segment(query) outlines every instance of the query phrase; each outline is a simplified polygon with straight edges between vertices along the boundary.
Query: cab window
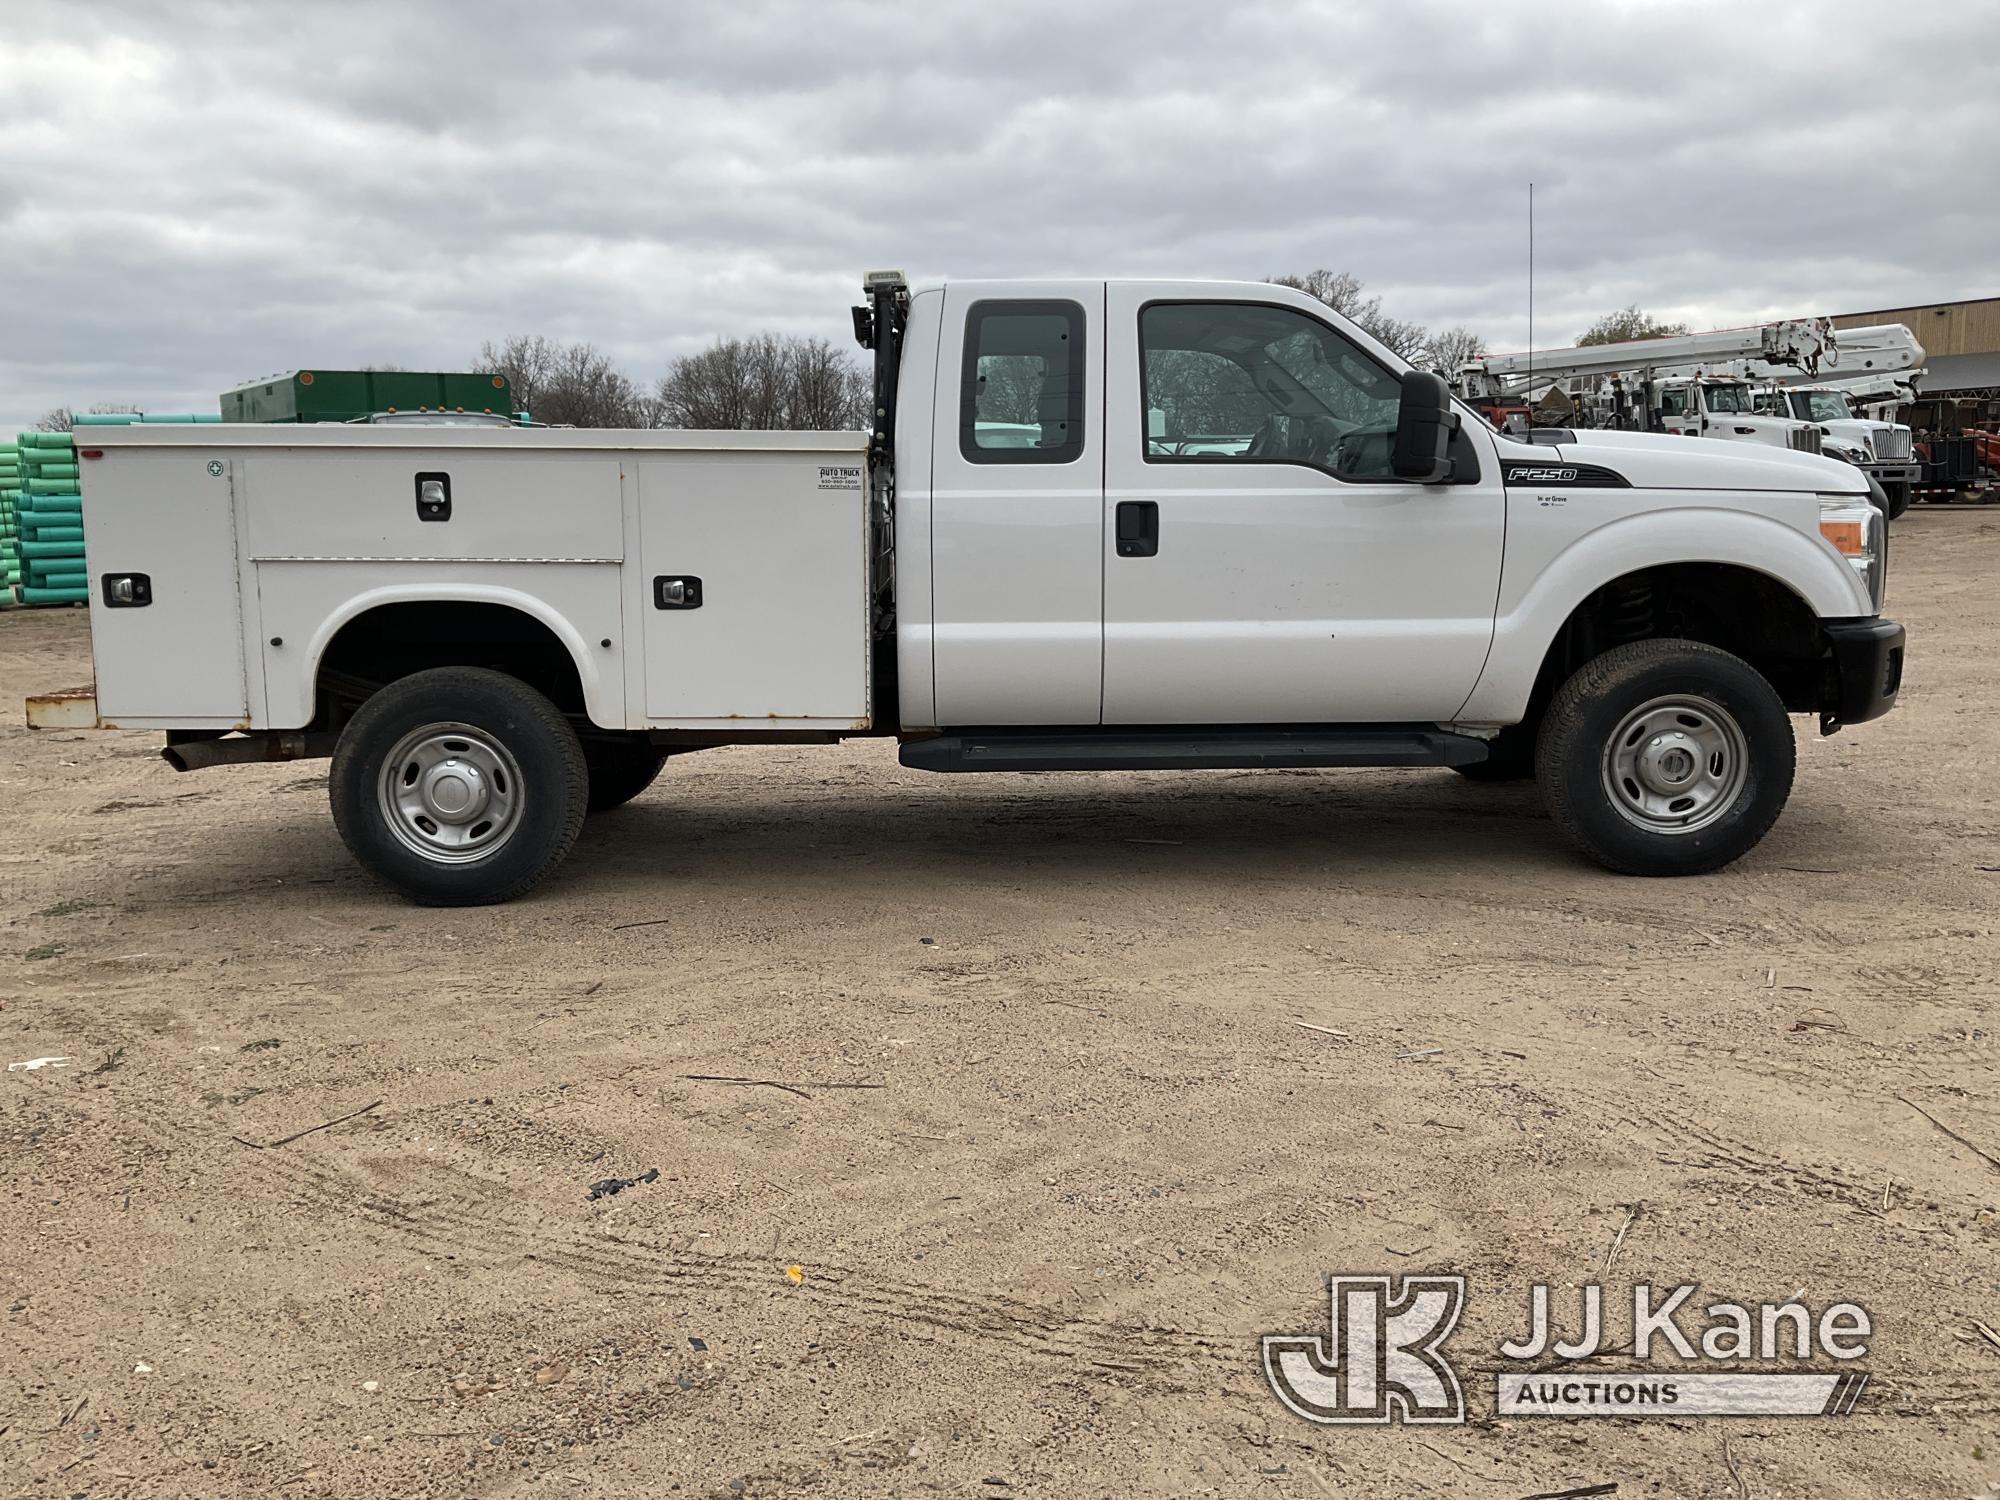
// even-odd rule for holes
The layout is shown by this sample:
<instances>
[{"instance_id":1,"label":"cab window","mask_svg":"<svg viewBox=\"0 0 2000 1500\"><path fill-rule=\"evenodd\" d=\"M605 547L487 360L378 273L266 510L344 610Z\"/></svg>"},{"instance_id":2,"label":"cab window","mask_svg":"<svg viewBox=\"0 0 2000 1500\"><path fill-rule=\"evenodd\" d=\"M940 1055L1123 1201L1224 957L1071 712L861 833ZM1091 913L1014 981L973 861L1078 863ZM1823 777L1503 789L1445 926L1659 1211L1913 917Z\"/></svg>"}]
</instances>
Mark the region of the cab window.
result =
<instances>
[{"instance_id":1,"label":"cab window","mask_svg":"<svg viewBox=\"0 0 2000 1500\"><path fill-rule=\"evenodd\" d=\"M1148 462L1289 462L1307 464L1348 479L1392 478L1391 458L1401 395L1401 379L1326 325L1290 307L1240 303L1164 303L1147 306L1140 314L1140 342L1144 375L1145 455Z\"/></svg>"},{"instance_id":2,"label":"cab window","mask_svg":"<svg viewBox=\"0 0 2000 1500\"><path fill-rule=\"evenodd\" d=\"M960 448L965 459L977 463L1068 463L1081 456L1084 437L1084 315L1080 305L1071 301L1019 301L976 302L967 313L960 409Z\"/></svg>"}]
</instances>

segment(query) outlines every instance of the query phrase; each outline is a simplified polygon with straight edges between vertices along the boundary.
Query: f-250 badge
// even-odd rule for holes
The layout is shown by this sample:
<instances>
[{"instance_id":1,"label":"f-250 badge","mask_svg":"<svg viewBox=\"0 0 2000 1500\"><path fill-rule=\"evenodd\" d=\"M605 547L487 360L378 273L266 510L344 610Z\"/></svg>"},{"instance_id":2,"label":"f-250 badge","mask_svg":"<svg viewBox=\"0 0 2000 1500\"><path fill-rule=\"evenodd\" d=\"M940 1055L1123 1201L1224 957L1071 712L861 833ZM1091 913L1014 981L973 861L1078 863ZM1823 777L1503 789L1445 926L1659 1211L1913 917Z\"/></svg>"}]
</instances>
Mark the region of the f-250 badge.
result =
<instances>
[{"instance_id":1,"label":"f-250 badge","mask_svg":"<svg viewBox=\"0 0 2000 1500\"><path fill-rule=\"evenodd\" d=\"M1509 486L1542 485L1556 485L1568 487L1629 487L1629 482L1615 471L1595 465L1513 462L1502 465L1503 482Z\"/></svg>"}]
</instances>

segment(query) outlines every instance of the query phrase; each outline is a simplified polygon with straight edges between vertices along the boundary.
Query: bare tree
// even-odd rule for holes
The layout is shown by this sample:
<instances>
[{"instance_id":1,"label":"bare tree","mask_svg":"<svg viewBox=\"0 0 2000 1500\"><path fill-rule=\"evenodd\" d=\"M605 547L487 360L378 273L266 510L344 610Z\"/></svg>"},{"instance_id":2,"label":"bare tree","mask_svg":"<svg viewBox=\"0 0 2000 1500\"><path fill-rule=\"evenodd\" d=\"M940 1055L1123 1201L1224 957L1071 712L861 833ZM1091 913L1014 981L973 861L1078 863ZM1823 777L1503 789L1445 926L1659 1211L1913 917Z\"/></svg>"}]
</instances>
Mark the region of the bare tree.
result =
<instances>
[{"instance_id":1,"label":"bare tree","mask_svg":"<svg viewBox=\"0 0 2000 1500\"><path fill-rule=\"evenodd\" d=\"M1578 347L1686 335L1692 331L1687 323L1669 323L1656 320L1634 305L1599 317L1576 341Z\"/></svg>"},{"instance_id":2,"label":"bare tree","mask_svg":"<svg viewBox=\"0 0 2000 1500\"><path fill-rule=\"evenodd\" d=\"M1389 316L1382 311L1380 296L1365 296L1364 284L1353 273L1319 268L1303 275L1283 275L1266 278L1270 283L1305 292L1354 322L1399 356L1414 361L1424 348L1429 334L1422 325Z\"/></svg>"},{"instance_id":3,"label":"bare tree","mask_svg":"<svg viewBox=\"0 0 2000 1500\"><path fill-rule=\"evenodd\" d=\"M656 393L666 426L722 430L752 427L752 413L758 402L754 391L756 355L748 343L740 339L720 339L706 351L676 359L659 382Z\"/></svg>"},{"instance_id":4,"label":"bare tree","mask_svg":"<svg viewBox=\"0 0 2000 1500\"><path fill-rule=\"evenodd\" d=\"M803 430L845 430L869 426L868 415L873 398L871 373L825 339L807 338L795 341L791 355L792 424Z\"/></svg>"},{"instance_id":5,"label":"bare tree","mask_svg":"<svg viewBox=\"0 0 2000 1500\"><path fill-rule=\"evenodd\" d=\"M1461 325L1434 332L1428 338L1422 352L1421 365L1451 376L1467 363L1489 352L1482 337Z\"/></svg>"},{"instance_id":6,"label":"bare tree","mask_svg":"<svg viewBox=\"0 0 2000 1500\"><path fill-rule=\"evenodd\" d=\"M55 432L70 431L74 428L76 413L68 406L59 406L48 410L36 423L37 430ZM93 404L87 411L92 415L131 413L138 413L141 409L128 403L106 402Z\"/></svg>"},{"instance_id":7,"label":"bare tree","mask_svg":"<svg viewBox=\"0 0 2000 1500\"><path fill-rule=\"evenodd\" d=\"M868 373L826 339L766 333L744 338L721 338L704 351L676 359L659 383L655 397L662 425L695 429L808 430L849 429L865 425L871 392Z\"/></svg>"},{"instance_id":8,"label":"bare tree","mask_svg":"<svg viewBox=\"0 0 2000 1500\"><path fill-rule=\"evenodd\" d=\"M538 420L588 427L630 427L637 423L642 396L634 382L611 363L610 359L588 343L576 342L560 348L541 397L542 410L529 409Z\"/></svg>"},{"instance_id":9,"label":"bare tree","mask_svg":"<svg viewBox=\"0 0 2000 1500\"><path fill-rule=\"evenodd\" d=\"M541 422L589 427L673 427L703 429L851 429L865 425L872 394L869 373L827 339L766 333L744 338L720 338L709 349L675 360L651 393L640 388L600 351L587 342L562 343L534 334L483 343L476 368L508 377L516 405Z\"/></svg>"},{"instance_id":10,"label":"bare tree","mask_svg":"<svg viewBox=\"0 0 2000 1500\"><path fill-rule=\"evenodd\" d=\"M537 422L584 427L656 426L652 404L631 379L613 365L609 357L587 342L559 343L538 335L516 335L499 342L483 342L477 358L478 369L507 376L517 409L528 411Z\"/></svg>"}]
</instances>

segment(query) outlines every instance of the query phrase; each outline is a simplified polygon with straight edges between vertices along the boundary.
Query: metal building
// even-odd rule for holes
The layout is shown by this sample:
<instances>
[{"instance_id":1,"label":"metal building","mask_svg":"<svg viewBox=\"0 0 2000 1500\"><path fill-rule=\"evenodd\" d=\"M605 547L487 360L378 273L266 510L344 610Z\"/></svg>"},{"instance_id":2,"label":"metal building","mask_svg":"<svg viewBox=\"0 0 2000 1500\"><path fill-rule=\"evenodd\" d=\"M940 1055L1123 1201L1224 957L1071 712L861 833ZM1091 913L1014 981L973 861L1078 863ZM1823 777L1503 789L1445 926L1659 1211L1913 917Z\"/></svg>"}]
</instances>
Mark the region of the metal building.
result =
<instances>
[{"instance_id":1,"label":"metal building","mask_svg":"<svg viewBox=\"0 0 2000 1500\"><path fill-rule=\"evenodd\" d=\"M1926 373L1918 385L1927 396L2000 395L2000 301L1999 297L1882 309L1839 315L1832 319L1838 329L1900 322L1910 328L1927 351Z\"/></svg>"}]
</instances>

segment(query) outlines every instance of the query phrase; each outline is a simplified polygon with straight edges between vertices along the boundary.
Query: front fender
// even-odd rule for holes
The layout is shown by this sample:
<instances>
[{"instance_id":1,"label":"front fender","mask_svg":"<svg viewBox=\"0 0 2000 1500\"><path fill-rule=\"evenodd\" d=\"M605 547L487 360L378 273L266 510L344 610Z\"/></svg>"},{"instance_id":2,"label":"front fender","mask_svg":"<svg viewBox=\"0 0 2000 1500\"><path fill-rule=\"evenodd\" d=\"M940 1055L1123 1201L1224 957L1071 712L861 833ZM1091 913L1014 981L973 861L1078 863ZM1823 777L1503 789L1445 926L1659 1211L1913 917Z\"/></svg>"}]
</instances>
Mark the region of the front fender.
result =
<instances>
[{"instance_id":1,"label":"front fender","mask_svg":"<svg viewBox=\"0 0 2000 1500\"><path fill-rule=\"evenodd\" d=\"M1820 618L1856 618L1874 613L1865 589L1850 567L1817 536L1804 534L1792 521L1761 511L1699 503L1626 515L1565 539L1555 534L1563 523L1548 520L1533 497L1510 498L1508 540L1493 642L1484 671L1456 718L1471 723L1515 723L1522 718L1546 653L1570 615L1596 590L1629 573L1664 565L1712 563L1741 567L1770 577L1793 592ZM1817 516L1817 496L1788 494L1760 501L1772 508Z\"/></svg>"}]
</instances>

